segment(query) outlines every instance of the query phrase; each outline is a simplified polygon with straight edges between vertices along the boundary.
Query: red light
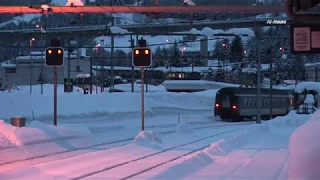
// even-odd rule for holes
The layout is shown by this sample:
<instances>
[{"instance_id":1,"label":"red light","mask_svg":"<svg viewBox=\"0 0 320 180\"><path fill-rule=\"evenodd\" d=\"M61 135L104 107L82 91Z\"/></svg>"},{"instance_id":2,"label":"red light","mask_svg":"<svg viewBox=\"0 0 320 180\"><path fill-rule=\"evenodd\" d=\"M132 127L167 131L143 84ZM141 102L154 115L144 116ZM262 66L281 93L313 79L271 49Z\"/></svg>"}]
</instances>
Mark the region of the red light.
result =
<instances>
[{"instance_id":1,"label":"red light","mask_svg":"<svg viewBox=\"0 0 320 180\"><path fill-rule=\"evenodd\" d=\"M232 109L236 109L237 107L238 106L234 105L233 104Z\"/></svg>"},{"instance_id":2,"label":"red light","mask_svg":"<svg viewBox=\"0 0 320 180\"><path fill-rule=\"evenodd\" d=\"M138 55L139 54L139 50L135 50L135 54Z\"/></svg>"},{"instance_id":3,"label":"red light","mask_svg":"<svg viewBox=\"0 0 320 180\"><path fill-rule=\"evenodd\" d=\"M219 108L220 105L219 104L215 104L215 107Z\"/></svg>"},{"instance_id":4,"label":"red light","mask_svg":"<svg viewBox=\"0 0 320 180\"><path fill-rule=\"evenodd\" d=\"M149 54L149 50L145 50L145 54L148 55Z\"/></svg>"}]
</instances>

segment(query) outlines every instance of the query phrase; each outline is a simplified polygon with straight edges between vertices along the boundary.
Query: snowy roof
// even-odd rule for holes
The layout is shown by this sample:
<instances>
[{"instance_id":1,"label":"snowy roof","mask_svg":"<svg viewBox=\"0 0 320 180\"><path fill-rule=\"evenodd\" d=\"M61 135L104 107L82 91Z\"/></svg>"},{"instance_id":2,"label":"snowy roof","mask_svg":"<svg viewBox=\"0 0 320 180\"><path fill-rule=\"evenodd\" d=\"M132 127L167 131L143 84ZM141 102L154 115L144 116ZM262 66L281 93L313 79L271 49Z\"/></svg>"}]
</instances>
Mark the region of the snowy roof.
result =
<instances>
[{"instance_id":1,"label":"snowy roof","mask_svg":"<svg viewBox=\"0 0 320 180\"><path fill-rule=\"evenodd\" d=\"M16 67L16 64L1 64L1 67Z\"/></svg>"},{"instance_id":2,"label":"snowy roof","mask_svg":"<svg viewBox=\"0 0 320 180\"><path fill-rule=\"evenodd\" d=\"M295 92L300 93L301 93L306 90L308 91L312 90L318 92L319 94L320 90L320 83L318 82L303 82L301 83L300 83L296 86L295 91Z\"/></svg>"},{"instance_id":3,"label":"snowy roof","mask_svg":"<svg viewBox=\"0 0 320 180\"><path fill-rule=\"evenodd\" d=\"M318 63L307 63L306 62L305 67L318 66L320 65L320 62L316 62Z\"/></svg>"},{"instance_id":4,"label":"snowy roof","mask_svg":"<svg viewBox=\"0 0 320 180\"><path fill-rule=\"evenodd\" d=\"M33 51L29 53L33 56L40 56L46 54L44 52L38 51Z\"/></svg>"},{"instance_id":5,"label":"snowy roof","mask_svg":"<svg viewBox=\"0 0 320 180\"><path fill-rule=\"evenodd\" d=\"M90 74L80 74L76 75L76 78L89 78L90 76Z\"/></svg>"},{"instance_id":6,"label":"snowy roof","mask_svg":"<svg viewBox=\"0 0 320 180\"><path fill-rule=\"evenodd\" d=\"M182 52L200 52L200 48L198 47L182 47L178 49Z\"/></svg>"},{"instance_id":7,"label":"snowy roof","mask_svg":"<svg viewBox=\"0 0 320 180\"><path fill-rule=\"evenodd\" d=\"M115 26L111 26L113 27L110 27L111 32L115 34L123 34L128 33L130 32L125 29L122 29L122 28Z\"/></svg>"},{"instance_id":8,"label":"snowy roof","mask_svg":"<svg viewBox=\"0 0 320 180\"><path fill-rule=\"evenodd\" d=\"M45 56L18 56L17 55L16 60L32 60L30 59L35 60L45 60Z\"/></svg>"}]
</instances>

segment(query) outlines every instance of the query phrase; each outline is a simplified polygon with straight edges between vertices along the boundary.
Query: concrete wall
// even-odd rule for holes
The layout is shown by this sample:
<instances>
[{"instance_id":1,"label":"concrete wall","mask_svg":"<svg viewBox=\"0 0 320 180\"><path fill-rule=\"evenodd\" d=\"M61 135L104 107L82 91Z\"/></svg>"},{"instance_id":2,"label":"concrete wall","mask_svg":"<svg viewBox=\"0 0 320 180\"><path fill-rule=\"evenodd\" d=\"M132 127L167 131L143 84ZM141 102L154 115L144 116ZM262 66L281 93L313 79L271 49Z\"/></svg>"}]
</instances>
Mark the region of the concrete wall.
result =
<instances>
[{"instance_id":1,"label":"concrete wall","mask_svg":"<svg viewBox=\"0 0 320 180\"><path fill-rule=\"evenodd\" d=\"M53 83L53 68L45 66L45 62L43 57L35 57L25 56L22 58L16 58L16 64L8 64L2 65L1 70L2 83L2 87L12 84L21 85L30 85L30 83L33 85L39 84L39 79L42 72L42 77L45 83L49 83L49 84ZM75 78L77 74L90 74L90 59L86 57L85 58L79 59L73 58L70 62L71 78ZM66 57L64 65L65 66L57 68L57 78L58 84L64 84L64 78L68 78L68 60ZM5 70L8 68L11 68L13 67L17 68L15 73L9 73ZM77 66L79 66L80 72L77 72Z\"/></svg>"},{"instance_id":2,"label":"concrete wall","mask_svg":"<svg viewBox=\"0 0 320 180\"><path fill-rule=\"evenodd\" d=\"M1 72L2 82L1 87L5 87L7 85L13 84L17 84L16 80L17 80L16 66L11 65L5 66L7 65L3 65L1 68Z\"/></svg>"},{"instance_id":3,"label":"concrete wall","mask_svg":"<svg viewBox=\"0 0 320 180\"><path fill-rule=\"evenodd\" d=\"M78 74L90 74L90 58L85 58L81 59L77 58L71 58L70 61L70 77L74 79L77 75ZM64 77L67 78L68 78L68 72L69 60L67 59L65 59L64 64ZM78 66L78 70L77 68ZM79 70L81 71L78 71Z\"/></svg>"}]
</instances>

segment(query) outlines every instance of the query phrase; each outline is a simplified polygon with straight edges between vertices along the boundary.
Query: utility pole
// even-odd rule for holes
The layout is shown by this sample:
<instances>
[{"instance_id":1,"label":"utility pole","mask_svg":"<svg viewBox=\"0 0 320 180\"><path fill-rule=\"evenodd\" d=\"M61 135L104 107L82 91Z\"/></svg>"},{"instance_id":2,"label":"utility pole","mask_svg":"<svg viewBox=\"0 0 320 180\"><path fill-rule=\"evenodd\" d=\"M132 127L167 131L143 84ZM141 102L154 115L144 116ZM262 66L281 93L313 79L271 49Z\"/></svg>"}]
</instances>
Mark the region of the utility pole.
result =
<instances>
[{"instance_id":1,"label":"utility pole","mask_svg":"<svg viewBox=\"0 0 320 180\"><path fill-rule=\"evenodd\" d=\"M131 84L131 92L134 92L134 80L135 74L134 67L135 66L131 65L132 66L131 73L132 77ZM133 50L134 46L135 48L134 41L132 33L130 36L130 40L131 50Z\"/></svg>"},{"instance_id":2,"label":"utility pole","mask_svg":"<svg viewBox=\"0 0 320 180\"><path fill-rule=\"evenodd\" d=\"M93 72L91 71L93 71L92 67L93 63L92 64L93 57L92 59L93 51L91 51L90 62L90 94L92 94L93 82Z\"/></svg>"},{"instance_id":3,"label":"utility pole","mask_svg":"<svg viewBox=\"0 0 320 180\"><path fill-rule=\"evenodd\" d=\"M104 35L102 35L101 46L102 46L101 59L102 57L101 63L101 67L100 69L101 73L100 80L101 90L100 88L101 93L104 92L104 84L105 72L105 68L103 62L104 58L104 54L105 46L104 48L105 43L104 39Z\"/></svg>"},{"instance_id":4,"label":"utility pole","mask_svg":"<svg viewBox=\"0 0 320 180\"><path fill-rule=\"evenodd\" d=\"M273 100L272 102L273 96L272 92L273 88L273 65L272 52L270 48L268 51L268 54L270 62L270 90L269 88L270 92L270 99L269 97L270 101L270 120L273 119Z\"/></svg>"},{"instance_id":5,"label":"utility pole","mask_svg":"<svg viewBox=\"0 0 320 180\"><path fill-rule=\"evenodd\" d=\"M71 75L71 46L70 48L69 46L68 55L68 72L67 77L68 75L68 81L70 81ZM70 46L70 44L68 45Z\"/></svg>"},{"instance_id":6,"label":"utility pole","mask_svg":"<svg viewBox=\"0 0 320 180\"><path fill-rule=\"evenodd\" d=\"M110 89L111 91L111 87L113 91L114 87L114 65L113 61L114 51L114 36L113 32L111 32L111 29L109 29L111 33L111 52L110 56L111 54L111 60L110 58L111 64L111 77ZM112 26L114 26L115 20L115 19L112 15Z\"/></svg>"},{"instance_id":7,"label":"utility pole","mask_svg":"<svg viewBox=\"0 0 320 180\"><path fill-rule=\"evenodd\" d=\"M257 85L257 117L256 122L257 124L261 124L261 55L260 38L260 33L262 33L258 31L258 28L256 24L256 18L255 21L255 26L256 44L258 60L258 65L257 82L258 80Z\"/></svg>"},{"instance_id":8,"label":"utility pole","mask_svg":"<svg viewBox=\"0 0 320 180\"><path fill-rule=\"evenodd\" d=\"M53 115L54 121L54 125L57 126L57 67L53 67L54 81L54 117Z\"/></svg>"}]
</instances>

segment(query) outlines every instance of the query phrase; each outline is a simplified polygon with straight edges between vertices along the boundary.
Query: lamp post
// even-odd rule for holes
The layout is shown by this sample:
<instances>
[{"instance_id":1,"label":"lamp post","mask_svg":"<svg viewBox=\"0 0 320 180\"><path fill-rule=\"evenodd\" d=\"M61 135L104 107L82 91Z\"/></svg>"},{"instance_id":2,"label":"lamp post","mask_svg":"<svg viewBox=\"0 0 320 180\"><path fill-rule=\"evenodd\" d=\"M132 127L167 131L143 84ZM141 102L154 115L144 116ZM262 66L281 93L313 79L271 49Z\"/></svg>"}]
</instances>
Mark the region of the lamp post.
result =
<instances>
[{"instance_id":1,"label":"lamp post","mask_svg":"<svg viewBox=\"0 0 320 180\"><path fill-rule=\"evenodd\" d=\"M42 78L43 75L43 62L44 64L43 56L45 55L41 54L41 62L42 60L41 65L41 72L40 72L42 79L43 77ZM42 26L38 25L36 25L36 28L41 30L42 33L43 29L44 30ZM43 83L45 82L40 82L41 90L41 94L43 94ZM40 41L42 45L43 37L41 32L40 40ZM43 81L43 79L40 80Z\"/></svg>"},{"instance_id":2,"label":"lamp post","mask_svg":"<svg viewBox=\"0 0 320 180\"><path fill-rule=\"evenodd\" d=\"M29 76L30 82L30 93L32 93L32 75L33 61L31 57L32 49L33 41L35 41L35 38L31 38L29 41L29 45L30 49L29 48L30 63L29 62L30 66L29 68L30 70L30 78Z\"/></svg>"},{"instance_id":3,"label":"lamp post","mask_svg":"<svg viewBox=\"0 0 320 180\"><path fill-rule=\"evenodd\" d=\"M228 44L224 43L221 45L225 48L226 58L223 62L224 77L224 81L226 82L226 73L227 67L226 69L227 66L225 61L227 60L228 54Z\"/></svg>"},{"instance_id":4,"label":"lamp post","mask_svg":"<svg viewBox=\"0 0 320 180\"><path fill-rule=\"evenodd\" d=\"M98 60L98 53L100 45L101 44L97 44L96 47L96 57ZM96 84L96 95L98 92L97 85L97 81L95 84ZM101 64L100 65L101 67ZM101 78L100 77L100 79L101 79Z\"/></svg>"}]
</instances>

